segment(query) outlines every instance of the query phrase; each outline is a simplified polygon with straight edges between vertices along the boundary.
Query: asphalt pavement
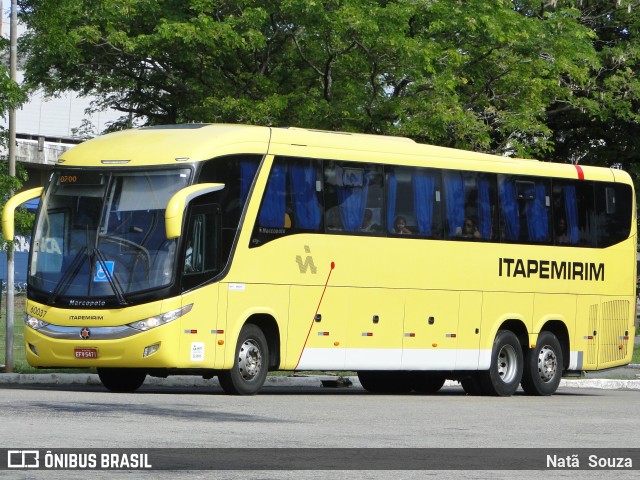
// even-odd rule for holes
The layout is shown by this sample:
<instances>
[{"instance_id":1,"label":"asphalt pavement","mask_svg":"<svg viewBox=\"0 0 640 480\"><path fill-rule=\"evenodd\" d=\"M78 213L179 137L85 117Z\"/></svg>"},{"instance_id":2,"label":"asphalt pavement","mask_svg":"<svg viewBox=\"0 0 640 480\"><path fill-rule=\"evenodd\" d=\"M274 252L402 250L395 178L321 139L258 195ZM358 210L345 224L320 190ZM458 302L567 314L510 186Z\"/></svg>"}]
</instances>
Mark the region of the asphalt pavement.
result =
<instances>
[{"instance_id":1,"label":"asphalt pavement","mask_svg":"<svg viewBox=\"0 0 640 480\"><path fill-rule=\"evenodd\" d=\"M596 372L586 372L581 377L561 379L560 388L585 388L627 390L640 390L640 363ZM66 373L0 373L0 388L4 385L14 385L61 386L65 385L86 386L100 386L101 382L96 374L80 373L76 374ZM302 372L290 376L272 375L268 376L264 386L278 387L331 389L335 388L361 390L361 386L357 376L319 375L307 375ZM219 386L217 379L206 380L196 376L178 376L163 378L147 377L144 385L158 387L175 387L208 388ZM444 386L454 386L460 383L453 381L447 381Z\"/></svg>"}]
</instances>

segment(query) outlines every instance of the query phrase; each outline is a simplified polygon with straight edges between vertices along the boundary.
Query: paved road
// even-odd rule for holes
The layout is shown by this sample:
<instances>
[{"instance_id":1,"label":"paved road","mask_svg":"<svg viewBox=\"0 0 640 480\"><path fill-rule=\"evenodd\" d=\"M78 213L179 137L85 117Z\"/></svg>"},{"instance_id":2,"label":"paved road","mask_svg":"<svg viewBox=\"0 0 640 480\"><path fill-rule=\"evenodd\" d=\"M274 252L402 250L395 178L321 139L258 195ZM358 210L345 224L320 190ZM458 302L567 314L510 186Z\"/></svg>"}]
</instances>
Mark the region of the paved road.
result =
<instances>
[{"instance_id":1,"label":"paved road","mask_svg":"<svg viewBox=\"0 0 640 480\"><path fill-rule=\"evenodd\" d=\"M93 375L49 375L21 376L3 373L0 377L0 448L212 448L231 447L251 455L250 447L296 448L489 448L494 449L539 447L552 449L585 447L620 448L640 445L640 379L600 379L564 380L557 394L551 397L531 397L518 393L511 398L467 397L458 384L448 383L439 395L369 395L356 384L348 388L324 388L320 382L328 377L271 377L261 394L253 397L225 396L214 381L204 381L191 377L171 377L167 380L151 379L135 394L115 394L106 391ZM440 478L513 478L538 478L540 472L387 472L332 471L330 478L422 478L436 475ZM176 472L169 475L157 471L147 476L178 479L220 478L225 479L328 478L327 472L278 472ZM582 478L633 478L630 472L588 472L553 471L553 478L573 477L577 473ZM7 478L86 478L86 473L49 471L13 475ZM120 478L127 472L92 472L91 478ZM608 376L635 375L639 369L624 369ZM598 387L589 386L589 382L597 382Z\"/></svg>"}]
</instances>

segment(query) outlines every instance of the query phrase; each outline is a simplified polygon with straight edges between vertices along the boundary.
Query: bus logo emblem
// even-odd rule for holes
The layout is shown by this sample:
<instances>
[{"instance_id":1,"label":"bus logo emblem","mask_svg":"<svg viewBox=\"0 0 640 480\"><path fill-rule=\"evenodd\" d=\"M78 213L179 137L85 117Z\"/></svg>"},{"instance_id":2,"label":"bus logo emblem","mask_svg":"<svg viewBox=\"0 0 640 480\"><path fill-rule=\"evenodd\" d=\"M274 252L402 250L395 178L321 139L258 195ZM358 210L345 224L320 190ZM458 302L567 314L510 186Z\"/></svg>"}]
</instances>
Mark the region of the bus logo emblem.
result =
<instances>
[{"instance_id":1,"label":"bus logo emblem","mask_svg":"<svg viewBox=\"0 0 640 480\"><path fill-rule=\"evenodd\" d=\"M90 328L84 327L80 332L80 337L85 340L90 338L91 333L89 329Z\"/></svg>"},{"instance_id":2,"label":"bus logo emblem","mask_svg":"<svg viewBox=\"0 0 640 480\"><path fill-rule=\"evenodd\" d=\"M302 257L299 255L296 256L296 262L298 265L299 269L302 274L306 273L309 268L312 274L317 274L317 268L314 263L312 256L310 254L310 247L305 245L304 247L305 253L308 253L303 263Z\"/></svg>"}]
</instances>

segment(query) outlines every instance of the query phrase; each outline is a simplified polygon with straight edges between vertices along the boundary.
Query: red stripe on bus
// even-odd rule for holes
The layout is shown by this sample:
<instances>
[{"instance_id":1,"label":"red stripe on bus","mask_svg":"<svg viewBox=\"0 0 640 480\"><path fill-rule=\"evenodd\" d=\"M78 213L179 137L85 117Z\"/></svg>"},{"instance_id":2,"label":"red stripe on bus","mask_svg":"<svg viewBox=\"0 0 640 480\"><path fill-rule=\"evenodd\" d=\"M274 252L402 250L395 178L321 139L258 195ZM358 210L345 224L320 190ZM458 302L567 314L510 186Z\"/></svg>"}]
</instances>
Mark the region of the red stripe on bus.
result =
<instances>
[{"instance_id":1,"label":"red stripe on bus","mask_svg":"<svg viewBox=\"0 0 640 480\"><path fill-rule=\"evenodd\" d=\"M332 272L335 267L335 262L332 261L330 265L330 269L326 280L324 288L320 297L319 302L310 326L304 343L299 356L298 361L294 370L297 369L298 366L307 343L315 320L316 315L317 315L321 305ZM326 334L328 337L328 332L321 332Z\"/></svg>"},{"instance_id":2,"label":"red stripe on bus","mask_svg":"<svg viewBox=\"0 0 640 480\"><path fill-rule=\"evenodd\" d=\"M575 164L574 167L576 168L579 180L584 180L584 174L583 170L580 165Z\"/></svg>"}]
</instances>

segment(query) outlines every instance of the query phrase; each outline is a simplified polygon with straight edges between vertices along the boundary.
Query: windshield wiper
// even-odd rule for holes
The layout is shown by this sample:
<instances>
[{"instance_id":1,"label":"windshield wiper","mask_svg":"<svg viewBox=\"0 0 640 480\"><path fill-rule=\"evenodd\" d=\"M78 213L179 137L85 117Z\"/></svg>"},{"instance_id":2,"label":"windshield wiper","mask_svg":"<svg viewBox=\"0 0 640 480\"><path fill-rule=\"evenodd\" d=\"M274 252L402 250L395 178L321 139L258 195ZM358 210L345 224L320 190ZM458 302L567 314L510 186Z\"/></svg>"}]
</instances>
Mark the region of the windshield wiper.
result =
<instances>
[{"instance_id":1,"label":"windshield wiper","mask_svg":"<svg viewBox=\"0 0 640 480\"><path fill-rule=\"evenodd\" d=\"M47 300L48 305L53 304L59 295L66 290L78 274L86 258L87 247L82 247L74 257L68 268L65 271Z\"/></svg>"},{"instance_id":2,"label":"windshield wiper","mask_svg":"<svg viewBox=\"0 0 640 480\"><path fill-rule=\"evenodd\" d=\"M118 280L111 273L107 267L106 260L104 256L97 247L92 250L109 283L114 293L119 304L126 307L127 303L122 288Z\"/></svg>"}]
</instances>

